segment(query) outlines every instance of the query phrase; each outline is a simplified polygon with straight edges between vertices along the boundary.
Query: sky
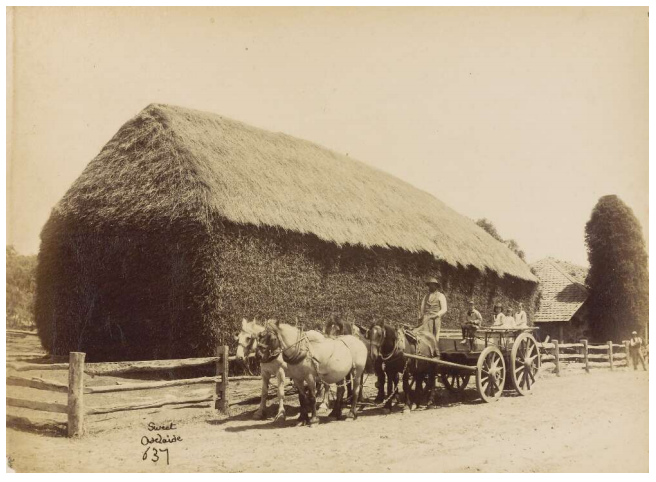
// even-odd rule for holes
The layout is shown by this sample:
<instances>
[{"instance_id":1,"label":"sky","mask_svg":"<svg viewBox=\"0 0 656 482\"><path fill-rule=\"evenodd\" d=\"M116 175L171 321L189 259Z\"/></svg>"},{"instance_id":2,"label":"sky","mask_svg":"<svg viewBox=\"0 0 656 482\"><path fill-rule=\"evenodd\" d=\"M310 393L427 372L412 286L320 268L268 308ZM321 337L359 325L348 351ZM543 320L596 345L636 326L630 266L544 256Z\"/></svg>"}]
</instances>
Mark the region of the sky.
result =
<instances>
[{"instance_id":1,"label":"sky","mask_svg":"<svg viewBox=\"0 0 656 482\"><path fill-rule=\"evenodd\" d=\"M647 7L611 9L570 8L248 9L36 8L12 10L8 15L8 73L7 242L24 254L38 253L39 234L52 209L89 162L122 125L150 103L167 103L216 113L256 126L310 140L390 173L430 193L466 217L491 219L503 237L516 239L531 263L547 256L587 265L583 229L598 198L615 193L636 212L648 242L648 26Z\"/></svg>"}]
</instances>

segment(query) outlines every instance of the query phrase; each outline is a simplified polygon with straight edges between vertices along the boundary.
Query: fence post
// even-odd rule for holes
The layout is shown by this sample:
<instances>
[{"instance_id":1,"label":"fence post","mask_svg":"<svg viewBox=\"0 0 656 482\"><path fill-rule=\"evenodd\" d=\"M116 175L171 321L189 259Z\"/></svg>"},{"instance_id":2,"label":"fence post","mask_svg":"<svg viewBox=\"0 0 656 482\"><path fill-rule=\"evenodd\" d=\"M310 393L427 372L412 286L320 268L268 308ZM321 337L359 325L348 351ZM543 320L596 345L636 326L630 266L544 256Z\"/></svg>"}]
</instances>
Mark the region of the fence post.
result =
<instances>
[{"instance_id":1,"label":"fence post","mask_svg":"<svg viewBox=\"0 0 656 482\"><path fill-rule=\"evenodd\" d=\"M612 371L614 370L613 357L613 343L612 341L608 341L608 354L610 366L610 370Z\"/></svg>"},{"instance_id":2,"label":"fence post","mask_svg":"<svg viewBox=\"0 0 656 482\"><path fill-rule=\"evenodd\" d=\"M84 369L85 353L77 352L71 352L69 355L69 369L68 392L68 437L77 438L82 437L85 431L84 426L84 401L83 397L84 393Z\"/></svg>"},{"instance_id":3,"label":"fence post","mask_svg":"<svg viewBox=\"0 0 656 482\"><path fill-rule=\"evenodd\" d=\"M629 369L630 367L629 351L630 351L629 345L629 341L628 340L624 340L623 342L625 350L626 356L626 368Z\"/></svg>"},{"instance_id":4,"label":"fence post","mask_svg":"<svg viewBox=\"0 0 656 482\"><path fill-rule=\"evenodd\" d=\"M228 385L228 379L229 357L228 346L217 346L216 351L216 355L219 359L216 363L216 376L221 377L221 381L216 383L215 408L225 414L229 414Z\"/></svg>"},{"instance_id":5,"label":"fence post","mask_svg":"<svg viewBox=\"0 0 656 482\"><path fill-rule=\"evenodd\" d=\"M582 349L584 357L584 362L585 366L584 368L587 374L588 372L589 374L589 369L588 348L588 339L584 339L580 341L583 345L583 349Z\"/></svg>"},{"instance_id":6,"label":"fence post","mask_svg":"<svg viewBox=\"0 0 656 482\"><path fill-rule=\"evenodd\" d=\"M557 376L560 376L560 369L559 348L559 341L557 340L553 340L554 347L555 365L555 371Z\"/></svg>"}]
</instances>

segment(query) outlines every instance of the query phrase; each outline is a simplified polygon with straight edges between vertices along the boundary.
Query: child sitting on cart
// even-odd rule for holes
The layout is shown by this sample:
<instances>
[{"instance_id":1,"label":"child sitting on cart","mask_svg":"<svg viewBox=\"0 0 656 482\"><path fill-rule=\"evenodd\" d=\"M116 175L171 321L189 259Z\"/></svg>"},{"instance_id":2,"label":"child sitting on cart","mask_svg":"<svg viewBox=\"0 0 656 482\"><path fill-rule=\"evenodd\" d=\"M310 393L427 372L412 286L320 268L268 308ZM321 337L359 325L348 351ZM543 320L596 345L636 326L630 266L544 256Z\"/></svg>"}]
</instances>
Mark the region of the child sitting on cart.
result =
<instances>
[{"instance_id":1,"label":"child sitting on cart","mask_svg":"<svg viewBox=\"0 0 656 482\"><path fill-rule=\"evenodd\" d=\"M473 339L478 328L480 328L482 321L482 317L479 311L475 309L475 304L472 299L469 303L469 309L466 314L466 318L465 322L462 326L462 333L463 339L461 343L465 344Z\"/></svg>"},{"instance_id":2,"label":"child sitting on cart","mask_svg":"<svg viewBox=\"0 0 656 482\"><path fill-rule=\"evenodd\" d=\"M494 320L492 325L491 326L496 328L500 328L505 326L505 316L503 312L503 308L500 304L496 304L494 307Z\"/></svg>"}]
</instances>

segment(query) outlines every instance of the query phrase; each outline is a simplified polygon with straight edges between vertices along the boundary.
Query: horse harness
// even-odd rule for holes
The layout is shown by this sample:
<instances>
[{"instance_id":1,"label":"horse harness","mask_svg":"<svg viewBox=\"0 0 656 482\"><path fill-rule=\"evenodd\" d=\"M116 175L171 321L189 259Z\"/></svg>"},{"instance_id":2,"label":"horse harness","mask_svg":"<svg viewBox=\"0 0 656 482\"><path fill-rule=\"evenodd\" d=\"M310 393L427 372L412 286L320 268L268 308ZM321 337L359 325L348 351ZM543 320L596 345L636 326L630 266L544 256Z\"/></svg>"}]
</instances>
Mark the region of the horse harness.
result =
<instances>
[{"instance_id":1,"label":"horse harness","mask_svg":"<svg viewBox=\"0 0 656 482\"><path fill-rule=\"evenodd\" d=\"M326 383L322 378L319 369L319 363L315 356L313 355L311 347L311 342L301 328L297 328L299 335L298 341L291 345L282 349L283 360L289 364L294 365L299 363L306 358L307 354L310 353L310 360L317 375L317 377L322 383ZM286 355L285 351L291 348L297 348L291 357ZM284 344L278 333L274 331L281 348ZM342 338L338 336L337 340L342 342L350 352L350 348ZM352 373L356 365L352 359L352 368L350 373ZM304 351L301 345L304 340L306 343L306 348ZM335 352L334 349L326 363L330 361Z\"/></svg>"},{"instance_id":2,"label":"horse harness","mask_svg":"<svg viewBox=\"0 0 656 482\"><path fill-rule=\"evenodd\" d=\"M281 354L281 349L279 348L271 352L266 344L258 342L258 336L256 335L251 337L250 341L246 344L238 342L238 346L241 346L244 350L244 354L249 354L254 351L258 356L260 352L258 349L258 345L260 349L263 349L269 351L269 356L265 358L260 355L260 364L265 364L270 362L277 358ZM250 374L250 369L247 364L246 367Z\"/></svg>"}]
</instances>

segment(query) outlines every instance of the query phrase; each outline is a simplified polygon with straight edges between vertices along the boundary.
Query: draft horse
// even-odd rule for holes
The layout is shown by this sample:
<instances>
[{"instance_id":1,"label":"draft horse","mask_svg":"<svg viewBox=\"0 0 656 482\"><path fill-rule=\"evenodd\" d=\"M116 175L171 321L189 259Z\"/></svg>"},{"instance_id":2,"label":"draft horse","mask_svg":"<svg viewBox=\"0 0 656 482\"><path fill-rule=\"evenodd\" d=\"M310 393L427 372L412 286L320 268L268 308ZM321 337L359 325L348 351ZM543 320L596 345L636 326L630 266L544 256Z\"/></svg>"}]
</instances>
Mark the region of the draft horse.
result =
<instances>
[{"instance_id":1,"label":"draft horse","mask_svg":"<svg viewBox=\"0 0 656 482\"><path fill-rule=\"evenodd\" d=\"M419 355L431 358L439 355L436 338L426 331L413 332L384 324L372 327L369 331L369 336L371 355L376 366L376 371L383 372L387 379L387 399L385 407L390 412L392 408L393 393L397 390L400 373L402 376L403 390L406 400L406 409L413 410L419 406L427 393L431 395L435 387L436 365L429 362L405 358L403 354L410 354ZM378 387L378 395L376 400L385 400L384 384L380 383ZM413 390L410 381L411 375L415 386ZM429 400L429 405L433 402Z\"/></svg>"},{"instance_id":2,"label":"draft horse","mask_svg":"<svg viewBox=\"0 0 656 482\"><path fill-rule=\"evenodd\" d=\"M235 337L238 343L236 355L236 359L245 362L251 353L257 353L260 360L260 365L262 382L261 397L260 405L254 414L254 419L258 420L264 418L268 393L268 388L271 378L275 378L277 387L278 401L278 411L274 419L274 422L285 420L284 398L286 378L285 375L286 364L282 358L281 349L271 351L267 346L259 343L261 335L265 332L265 328L257 323L255 319L250 322L243 318L242 323L241 330Z\"/></svg>"},{"instance_id":3,"label":"draft horse","mask_svg":"<svg viewBox=\"0 0 656 482\"><path fill-rule=\"evenodd\" d=\"M335 339L329 338L314 330L305 332L301 329L275 320L268 320L262 342L271 348L280 347L283 359L287 364L287 373L293 380L298 390L301 409L299 425L314 424L319 421L316 412L316 385L318 381L329 384L338 383L336 402L330 415L334 419L341 419L345 380L350 377L352 380L354 393L358 393L367 358L367 349L364 343L353 335L346 335ZM357 397L352 397L351 409L346 419L355 419L357 415Z\"/></svg>"}]
</instances>

